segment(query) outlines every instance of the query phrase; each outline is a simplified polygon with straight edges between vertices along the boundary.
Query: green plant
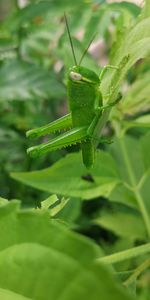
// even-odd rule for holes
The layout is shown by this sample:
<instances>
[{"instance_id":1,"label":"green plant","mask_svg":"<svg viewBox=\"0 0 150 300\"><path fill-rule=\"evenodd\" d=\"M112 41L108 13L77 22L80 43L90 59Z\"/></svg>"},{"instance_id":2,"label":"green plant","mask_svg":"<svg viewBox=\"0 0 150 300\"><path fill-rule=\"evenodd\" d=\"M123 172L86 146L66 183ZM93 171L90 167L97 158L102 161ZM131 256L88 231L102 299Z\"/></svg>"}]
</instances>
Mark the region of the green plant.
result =
<instances>
[{"instance_id":1,"label":"green plant","mask_svg":"<svg viewBox=\"0 0 150 300\"><path fill-rule=\"evenodd\" d=\"M23 8L14 5L14 10L4 19L0 29L0 41L1 77L0 81L1 103L1 145L0 152L1 162L2 196L11 200L0 199L0 295L3 300L16 299L48 299L53 300L88 299L149 300L150 209L149 198L150 161L149 146L150 140L149 93L150 13L150 2L147 0L143 8L127 2L109 4L104 1L95 2L50 0L48 1L31 1ZM111 145L101 145L95 154L96 158L93 168L87 170L81 163L81 153L76 145L33 160L27 156L26 149L31 146L24 133L31 128L39 127L66 114L66 69L72 65L72 58L66 37L63 16L64 10L70 17L70 28L78 62L84 50L82 46L88 43L94 31L98 32L96 40L99 44L101 37L105 43L104 55L98 56L94 60L95 50L85 56L83 66L97 73L100 69L99 60L106 59L106 51L109 57L109 64L119 66L119 70L109 70L101 80L101 90L104 106L115 102L119 91L123 94L121 101L110 110L103 111L97 127L99 136L106 136L114 141ZM47 142L46 138L40 137L40 143ZM11 199L21 199L21 207L18 200Z\"/></svg>"}]
</instances>

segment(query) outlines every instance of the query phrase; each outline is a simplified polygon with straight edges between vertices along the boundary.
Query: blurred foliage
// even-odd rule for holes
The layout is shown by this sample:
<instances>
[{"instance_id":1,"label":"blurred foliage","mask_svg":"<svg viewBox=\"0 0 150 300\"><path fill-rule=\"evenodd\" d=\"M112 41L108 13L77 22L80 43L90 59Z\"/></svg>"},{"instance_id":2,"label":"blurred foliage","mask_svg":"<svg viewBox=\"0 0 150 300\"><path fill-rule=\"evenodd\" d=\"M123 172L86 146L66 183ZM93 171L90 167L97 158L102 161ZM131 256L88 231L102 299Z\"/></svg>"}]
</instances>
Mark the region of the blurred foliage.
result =
<instances>
[{"instance_id":1,"label":"blurred foliage","mask_svg":"<svg viewBox=\"0 0 150 300\"><path fill-rule=\"evenodd\" d=\"M0 180L1 196L8 199L22 199L22 206L30 206L38 209L39 213L47 210L56 223L60 223L51 235L55 235L61 228L60 224L95 240L108 255L149 241L150 231L150 223L149 184L150 174L149 170L150 162L149 148L150 106L149 61L150 45L150 5L148 0L143 9L132 3L127 2L109 3L103 0L97 1L71 0L24 1L24 7L20 5L21 1L4 1L0 3L1 9L0 18L1 22L0 27ZM79 150L78 146L63 149L34 160L27 156L26 150L32 143L26 139L25 132L29 129L41 126L54 120L67 113L66 76L68 68L73 65L73 60L64 21L64 11L67 15L77 58L78 61L91 38L96 32L96 36L83 62L83 66L90 68L99 74L103 66L109 63L121 66L120 71L117 75L113 70L107 72L101 86L104 102L112 100L120 90L123 97L120 103L110 112L109 119L103 130L103 134L111 137L115 141L110 145L100 145L101 150L97 151L95 165L90 172L85 169L82 164L80 153L71 153ZM134 280L130 282L128 288L133 292L137 286L138 300L149 300L149 270L145 271L136 282L136 268L148 259L146 254L135 259L118 263L114 269L122 276L130 269ZM0 256L0 265L4 273L5 267ZM20 250L17 248L13 255L14 260ZM107 294L104 284L103 296L106 300ZM47 141L47 137L39 139L41 143ZM96 271L89 269L91 278ZM1 288L0 292L4 300L5 294ZM38 253L42 255L41 249L37 249ZM35 223L30 219L31 227ZM87 255L91 254L88 246ZM77 240L77 245L83 244ZM116 291L116 298L120 299ZM73 247L71 253L75 254ZM21 227L18 223L17 230Z\"/></svg>"}]
</instances>

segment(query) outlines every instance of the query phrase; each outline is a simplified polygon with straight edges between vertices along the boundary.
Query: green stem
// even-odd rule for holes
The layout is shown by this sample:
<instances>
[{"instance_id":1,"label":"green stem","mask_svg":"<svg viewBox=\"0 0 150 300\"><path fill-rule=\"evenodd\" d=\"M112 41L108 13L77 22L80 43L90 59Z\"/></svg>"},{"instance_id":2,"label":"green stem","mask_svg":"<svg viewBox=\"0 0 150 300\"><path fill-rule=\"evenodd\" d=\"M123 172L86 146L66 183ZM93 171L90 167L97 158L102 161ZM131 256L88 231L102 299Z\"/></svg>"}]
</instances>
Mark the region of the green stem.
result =
<instances>
[{"instance_id":1,"label":"green stem","mask_svg":"<svg viewBox=\"0 0 150 300\"><path fill-rule=\"evenodd\" d=\"M140 246L136 247L126 250L110 255L102 257L96 260L98 263L102 263L100 262L107 264L117 263L125 260L133 258L140 255L145 254L149 252L150 252L150 243L147 243L147 244Z\"/></svg>"},{"instance_id":2,"label":"green stem","mask_svg":"<svg viewBox=\"0 0 150 300\"><path fill-rule=\"evenodd\" d=\"M148 259L146 260L136 268L132 274L124 283L125 286L129 286L138 276L150 266L150 259Z\"/></svg>"},{"instance_id":3,"label":"green stem","mask_svg":"<svg viewBox=\"0 0 150 300\"><path fill-rule=\"evenodd\" d=\"M101 132L103 128L107 122L109 117L110 109L106 110L108 111L103 112L103 113L96 127L96 129L94 133L98 135L100 135ZM97 140L96 147L99 143Z\"/></svg>"},{"instance_id":4,"label":"green stem","mask_svg":"<svg viewBox=\"0 0 150 300\"><path fill-rule=\"evenodd\" d=\"M128 172L129 176L133 191L139 207L141 211L141 215L142 214L146 229L147 229L148 236L150 237L150 219L145 206L144 203L144 199L142 197L137 184L136 179L133 172L132 168L130 164L130 162L123 139L120 139L120 144L124 158Z\"/></svg>"}]
</instances>

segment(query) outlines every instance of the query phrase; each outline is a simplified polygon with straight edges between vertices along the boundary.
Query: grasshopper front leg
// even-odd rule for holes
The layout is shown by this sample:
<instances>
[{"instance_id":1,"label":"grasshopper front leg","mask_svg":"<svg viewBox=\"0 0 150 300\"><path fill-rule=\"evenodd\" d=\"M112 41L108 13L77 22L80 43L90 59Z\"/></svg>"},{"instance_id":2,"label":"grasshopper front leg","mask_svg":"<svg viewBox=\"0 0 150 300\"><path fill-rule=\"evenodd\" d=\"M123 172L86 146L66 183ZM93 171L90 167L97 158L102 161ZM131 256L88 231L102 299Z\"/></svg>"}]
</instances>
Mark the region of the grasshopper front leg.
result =
<instances>
[{"instance_id":1,"label":"grasshopper front leg","mask_svg":"<svg viewBox=\"0 0 150 300\"><path fill-rule=\"evenodd\" d=\"M96 112L96 114L94 118L87 131L87 135L92 138L92 136L95 140L94 133L95 129L98 123L101 116L103 110L108 109L111 107L113 107L115 105L121 100L122 96L119 92L118 96L114 102L101 106L97 107ZM104 142L101 139L100 137L100 141Z\"/></svg>"},{"instance_id":2,"label":"grasshopper front leg","mask_svg":"<svg viewBox=\"0 0 150 300\"><path fill-rule=\"evenodd\" d=\"M44 126L27 131L26 136L30 138L35 138L46 135L47 134L57 131L64 130L62 129L67 129L72 127L72 118L70 113Z\"/></svg>"},{"instance_id":3,"label":"grasshopper front leg","mask_svg":"<svg viewBox=\"0 0 150 300\"><path fill-rule=\"evenodd\" d=\"M118 96L115 101L112 102L102 106L99 106L97 109L97 111L101 112L102 111L106 109L110 109L109 108L114 106L119 102L121 102L119 101L123 98L122 97L121 93L119 93Z\"/></svg>"},{"instance_id":4,"label":"grasshopper front leg","mask_svg":"<svg viewBox=\"0 0 150 300\"><path fill-rule=\"evenodd\" d=\"M119 67L111 65L106 65L102 70L99 77L100 81L101 82L104 76L108 69L112 69L119 70Z\"/></svg>"}]
</instances>

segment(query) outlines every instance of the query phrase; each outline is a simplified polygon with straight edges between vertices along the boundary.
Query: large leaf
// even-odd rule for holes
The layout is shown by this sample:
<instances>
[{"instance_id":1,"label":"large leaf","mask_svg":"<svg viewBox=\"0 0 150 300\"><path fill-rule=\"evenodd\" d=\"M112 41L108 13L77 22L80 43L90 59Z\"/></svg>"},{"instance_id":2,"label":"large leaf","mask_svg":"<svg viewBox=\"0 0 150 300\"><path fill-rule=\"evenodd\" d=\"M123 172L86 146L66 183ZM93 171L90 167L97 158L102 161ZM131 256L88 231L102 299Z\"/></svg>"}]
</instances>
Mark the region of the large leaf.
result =
<instances>
[{"instance_id":1,"label":"large leaf","mask_svg":"<svg viewBox=\"0 0 150 300\"><path fill-rule=\"evenodd\" d=\"M111 156L103 151L99 151L97 154L97 159L95 164L91 172L93 178L93 182L89 182L85 179L88 172L81 162L81 156L77 153L68 155L49 168L39 171L19 173L13 173L12 177L22 182L30 185L33 187L46 191L58 194L69 196L73 196L88 199L96 197L100 195L109 195L119 181L118 178L119 175L116 169L115 163Z\"/></svg>"},{"instance_id":2,"label":"large leaf","mask_svg":"<svg viewBox=\"0 0 150 300\"><path fill-rule=\"evenodd\" d=\"M149 195L149 163L147 159L145 162L146 149L145 144L149 144L149 136L145 135L140 141L128 136L118 139L109 147L111 154L101 151L98 152L95 164L89 173L92 177L92 182L88 180L88 172L81 163L81 158L79 154L72 154L67 156L49 168L40 171L20 173L13 173L12 177L24 183L36 188L53 193L69 196L77 196L84 199L90 199L99 196L109 197L112 201L116 201L137 208L142 214L148 231L150 230L149 223L150 207L148 199Z\"/></svg>"},{"instance_id":3,"label":"large leaf","mask_svg":"<svg viewBox=\"0 0 150 300\"><path fill-rule=\"evenodd\" d=\"M47 213L40 212L33 212L32 210L20 211L15 200L10 203L1 205L0 210L0 232L1 236L0 263L0 293L5 296L3 299L9 300L11 294L13 300L16 292L16 299L35 299L40 300L55 299L64 300L77 299L81 300L86 299L93 300L97 300L101 298L104 300L129 300L130 298L114 281L110 272L101 265L94 264L95 259L101 252L95 245L86 239L71 232L61 224L55 222L51 222Z\"/></svg>"},{"instance_id":4,"label":"large leaf","mask_svg":"<svg viewBox=\"0 0 150 300\"><path fill-rule=\"evenodd\" d=\"M37 66L28 63L15 60L9 60L4 62L1 68L0 73L0 100L30 100L42 97L43 98L47 98L52 97L56 98L60 96L64 95L64 88L62 84L58 82L58 81L53 73L42 69Z\"/></svg>"},{"instance_id":5,"label":"large leaf","mask_svg":"<svg viewBox=\"0 0 150 300\"><path fill-rule=\"evenodd\" d=\"M35 213L32 211L27 212L23 210L22 214L18 208L18 202L13 201L8 205L3 205L0 210L0 233L1 237L0 250L2 250L15 243L28 243L30 242L35 243L42 244L47 247L51 247L55 250L59 251L63 251L65 254L77 259L79 251L83 254L81 259L83 263L101 254L100 249L95 245L89 241L75 234L72 234L61 224L49 221L49 213L38 211ZM74 248L78 240L82 239L78 246L78 250ZM39 228L37 236L35 233L37 226ZM82 250L85 248L88 248L87 252ZM9 236L5 233L9 230ZM16 229L17 227L17 235L16 233ZM7 230L6 227L6 222L7 224ZM2 217L5 216L5 218Z\"/></svg>"}]
</instances>

